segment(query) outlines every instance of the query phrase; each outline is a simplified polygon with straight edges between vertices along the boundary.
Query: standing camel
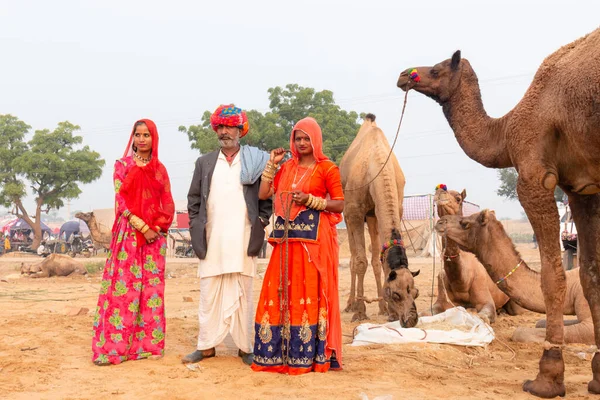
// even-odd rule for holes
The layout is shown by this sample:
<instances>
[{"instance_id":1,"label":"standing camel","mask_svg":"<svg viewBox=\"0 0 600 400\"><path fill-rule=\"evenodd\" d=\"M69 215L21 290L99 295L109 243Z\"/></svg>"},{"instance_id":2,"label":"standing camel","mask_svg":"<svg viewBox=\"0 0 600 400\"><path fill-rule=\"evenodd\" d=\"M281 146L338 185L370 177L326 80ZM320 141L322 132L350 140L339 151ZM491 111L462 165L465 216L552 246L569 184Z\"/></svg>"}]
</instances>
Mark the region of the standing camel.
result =
<instances>
[{"instance_id":1,"label":"standing camel","mask_svg":"<svg viewBox=\"0 0 600 400\"><path fill-rule=\"evenodd\" d=\"M93 212L79 212L75 214L75 217L80 219L84 221L88 226L90 230L90 234L94 243L94 249L104 249L108 250L110 247L112 236L111 231L102 231L101 226L97 221Z\"/></svg>"},{"instance_id":2,"label":"standing camel","mask_svg":"<svg viewBox=\"0 0 600 400\"><path fill-rule=\"evenodd\" d=\"M596 345L600 347L600 267L600 28L593 32L563 47L545 59L524 96L514 109L501 118L490 118L484 109L477 77L469 62L457 50L451 58L431 67L419 67L402 72L396 84L403 90L414 89L439 103L461 147L470 158L489 168L515 167L518 172L517 192L521 203L531 223L539 244L542 268L541 283L547 315L546 339L537 377L524 383L522 389L540 397L550 398L565 395L562 347L564 342L563 307L566 289L565 276L561 261L559 216L554 197L554 188L558 185L567 193L579 236L580 250L580 278L584 293L592 312ZM600 353L596 353L592 361L593 378L588 385L589 393L600 394Z\"/></svg>"},{"instance_id":3,"label":"standing camel","mask_svg":"<svg viewBox=\"0 0 600 400\"><path fill-rule=\"evenodd\" d=\"M393 152L385 165L386 159L392 150L382 130L378 128L373 114L367 114L357 135L341 160L340 169L345 198L344 219L347 227L351 256L350 266L351 270L351 289L346 311L355 311L351 321L367 319L364 289L364 279L368 264L365 247L364 224L366 220L371 240L372 254L371 263L375 277L379 302L379 314L386 314L386 305L383 299L381 274L382 268L379 251L382 243L386 243L391 237L393 229L400 233L405 181L404 175ZM387 280L389 271L384 271ZM398 319L394 314L389 317Z\"/></svg>"}]
</instances>

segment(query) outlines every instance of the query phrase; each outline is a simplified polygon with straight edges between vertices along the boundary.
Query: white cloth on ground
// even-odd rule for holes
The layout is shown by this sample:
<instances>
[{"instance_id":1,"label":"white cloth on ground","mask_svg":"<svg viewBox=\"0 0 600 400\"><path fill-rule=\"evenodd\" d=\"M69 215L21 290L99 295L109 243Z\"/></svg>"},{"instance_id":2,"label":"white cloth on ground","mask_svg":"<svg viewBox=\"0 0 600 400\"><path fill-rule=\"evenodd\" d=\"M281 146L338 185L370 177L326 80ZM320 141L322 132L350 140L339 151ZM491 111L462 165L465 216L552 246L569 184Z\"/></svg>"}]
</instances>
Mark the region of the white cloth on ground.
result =
<instances>
[{"instance_id":1,"label":"white cloth on ground","mask_svg":"<svg viewBox=\"0 0 600 400\"><path fill-rule=\"evenodd\" d=\"M252 290L253 278L237 273L205 278L200 279L199 325L198 350L206 350L218 346L226 337L228 333L232 336L234 342L239 349L247 353L251 353L253 348L252 340L254 332L253 321L253 307Z\"/></svg>"},{"instance_id":2,"label":"white cloth on ground","mask_svg":"<svg viewBox=\"0 0 600 400\"><path fill-rule=\"evenodd\" d=\"M207 205L207 221L206 228L207 254L205 259L199 262L198 277L203 278L225 274L238 273L248 276L255 276L256 270L256 257L249 257L247 253L250 237L251 227L244 196L243 186L240 181L241 166L240 153L238 153L230 166L225 157L221 151L213 173Z\"/></svg>"},{"instance_id":3,"label":"white cloth on ground","mask_svg":"<svg viewBox=\"0 0 600 400\"><path fill-rule=\"evenodd\" d=\"M495 334L492 328L478 316L468 312L462 307L455 307L433 316L424 316L419 318L419 322L415 328L401 328L399 321L390 322L385 324L379 324L363 323L356 327L352 346L357 346L378 343L390 344L395 343L407 343L418 342L441 343L468 346L479 346L483 347L495 340ZM439 329L443 325L447 325L447 329ZM433 328L429 328L427 324L432 324ZM435 323L439 326L436 330Z\"/></svg>"}]
</instances>

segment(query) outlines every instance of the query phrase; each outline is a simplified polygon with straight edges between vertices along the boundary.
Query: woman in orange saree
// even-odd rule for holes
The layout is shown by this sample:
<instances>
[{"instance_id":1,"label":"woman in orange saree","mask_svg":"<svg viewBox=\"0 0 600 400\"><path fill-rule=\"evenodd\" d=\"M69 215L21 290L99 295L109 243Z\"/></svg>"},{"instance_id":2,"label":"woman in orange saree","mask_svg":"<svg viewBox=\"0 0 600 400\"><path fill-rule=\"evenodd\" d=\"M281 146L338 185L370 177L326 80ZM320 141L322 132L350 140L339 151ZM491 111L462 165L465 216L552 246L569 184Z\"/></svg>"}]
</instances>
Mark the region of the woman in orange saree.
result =
<instances>
[{"instance_id":1,"label":"woman in orange saree","mask_svg":"<svg viewBox=\"0 0 600 400\"><path fill-rule=\"evenodd\" d=\"M262 200L274 195L275 214L276 220L269 241L274 247L265 275L256 314L253 370L286 373L296 375L312 371L325 372L331 369L342 369L342 341L338 286L338 267L339 263L336 224L340 222L344 204L339 168L323 154L321 129L316 121L311 117L300 120L294 127L290 139L292 158L277 168L285 153L285 149L276 149L271 152L271 159L264 171L259 196Z\"/></svg>"}]
</instances>

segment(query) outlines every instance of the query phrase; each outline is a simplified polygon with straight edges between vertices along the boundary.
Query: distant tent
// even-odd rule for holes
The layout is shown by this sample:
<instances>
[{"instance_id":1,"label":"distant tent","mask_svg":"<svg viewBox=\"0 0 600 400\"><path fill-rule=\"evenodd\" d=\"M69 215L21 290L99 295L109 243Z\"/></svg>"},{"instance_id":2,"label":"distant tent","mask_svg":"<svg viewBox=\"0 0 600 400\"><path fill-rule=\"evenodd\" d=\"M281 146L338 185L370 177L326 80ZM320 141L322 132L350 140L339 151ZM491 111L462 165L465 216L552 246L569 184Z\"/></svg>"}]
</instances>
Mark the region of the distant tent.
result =
<instances>
[{"instance_id":1,"label":"distant tent","mask_svg":"<svg viewBox=\"0 0 600 400\"><path fill-rule=\"evenodd\" d=\"M437 214L437 208L433 202L434 195L430 194L421 195L405 196L403 204L402 236L406 249L414 251L418 256L429 257L435 254L439 256L442 245L441 239L436 233L434 229L435 224L439 218ZM480 211L480 207L473 203L466 201L463 204L463 216L469 216Z\"/></svg>"},{"instance_id":2,"label":"distant tent","mask_svg":"<svg viewBox=\"0 0 600 400\"><path fill-rule=\"evenodd\" d=\"M68 241L72 234L78 234L83 236L87 236L91 233L87 225L83 220L78 219L76 220L69 221L65 223L60 227L59 235L62 239L64 233L64 240Z\"/></svg>"},{"instance_id":3,"label":"distant tent","mask_svg":"<svg viewBox=\"0 0 600 400\"><path fill-rule=\"evenodd\" d=\"M12 223L11 223L9 228L11 233L13 232L20 231L25 231L32 230L31 226L24 220L20 218ZM42 231L48 233L49 235L52 231L52 229L42 222L41 223L41 227ZM6 224L5 228L8 226Z\"/></svg>"},{"instance_id":4,"label":"distant tent","mask_svg":"<svg viewBox=\"0 0 600 400\"><path fill-rule=\"evenodd\" d=\"M3 233L8 232L11 226L19 220L16 216L7 216L0 219L0 229Z\"/></svg>"}]
</instances>

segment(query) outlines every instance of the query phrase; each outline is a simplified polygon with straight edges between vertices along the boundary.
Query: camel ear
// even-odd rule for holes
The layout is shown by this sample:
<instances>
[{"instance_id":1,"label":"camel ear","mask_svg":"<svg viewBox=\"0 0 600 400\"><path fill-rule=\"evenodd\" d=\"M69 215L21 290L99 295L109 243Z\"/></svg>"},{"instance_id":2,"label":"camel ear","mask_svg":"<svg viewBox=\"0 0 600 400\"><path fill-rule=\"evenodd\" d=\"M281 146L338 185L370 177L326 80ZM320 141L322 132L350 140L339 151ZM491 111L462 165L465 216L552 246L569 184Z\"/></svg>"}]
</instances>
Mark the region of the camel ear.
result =
<instances>
[{"instance_id":1,"label":"camel ear","mask_svg":"<svg viewBox=\"0 0 600 400\"><path fill-rule=\"evenodd\" d=\"M413 277L415 277L419 275L420 271L420 269L414 272L410 271Z\"/></svg>"},{"instance_id":2,"label":"camel ear","mask_svg":"<svg viewBox=\"0 0 600 400\"><path fill-rule=\"evenodd\" d=\"M479 222L482 224L480 225L485 225L489 222L490 216L490 210L486 209L485 209L480 213ZM493 211L492 212L493 214Z\"/></svg>"},{"instance_id":3,"label":"camel ear","mask_svg":"<svg viewBox=\"0 0 600 400\"><path fill-rule=\"evenodd\" d=\"M467 197L467 194L466 189L463 189L462 193L461 191L461 196L463 200Z\"/></svg>"},{"instance_id":4,"label":"camel ear","mask_svg":"<svg viewBox=\"0 0 600 400\"><path fill-rule=\"evenodd\" d=\"M451 62L451 68L452 70L456 70L458 68L461 58L461 52L462 51L458 50L453 54Z\"/></svg>"}]
</instances>

